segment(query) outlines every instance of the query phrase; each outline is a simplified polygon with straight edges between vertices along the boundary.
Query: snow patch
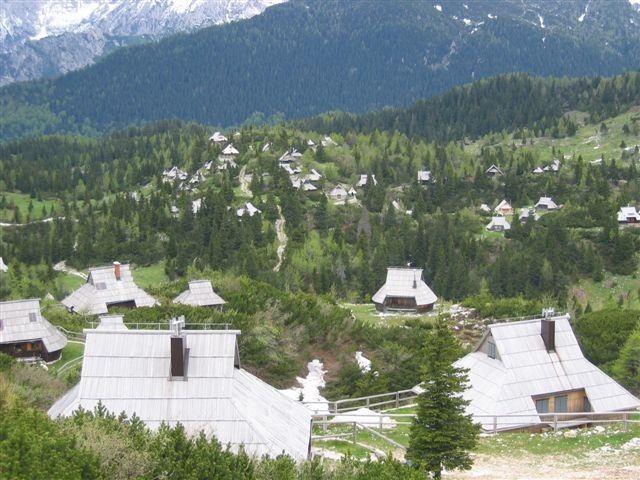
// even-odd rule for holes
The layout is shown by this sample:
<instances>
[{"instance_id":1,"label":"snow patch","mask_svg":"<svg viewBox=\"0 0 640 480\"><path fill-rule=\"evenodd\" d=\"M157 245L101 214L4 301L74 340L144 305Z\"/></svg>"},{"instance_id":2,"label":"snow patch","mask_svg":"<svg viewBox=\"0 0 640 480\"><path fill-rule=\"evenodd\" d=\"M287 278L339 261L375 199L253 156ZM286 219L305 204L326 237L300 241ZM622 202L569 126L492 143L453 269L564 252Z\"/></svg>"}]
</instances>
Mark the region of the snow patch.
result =
<instances>
[{"instance_id":1,"label":"snow patch","mask_svg":"<svg viewBox=\"0 0 640 480\"><path fill-rule=\"evenodd\" d=\"M320 388L325 388L324 374L327 372L323 369L324 365L317 358L307 364L308 374L305 378L300 377L296 377L297 382L303 387L294 387L279 391L294 400L301 400L301 402L316 414L329 414L329 408L327 399L321 396L319 392Z\"/></svg>"},{"instance_id":2,"label":"snow patch","mask_svg":"<svg viewBox=\"0 0 640 480\"><path fill-rule=\"evenodd\" d=\"M434 5L434 7L437 11L442 12L442 8L441 5Z\"/></svg>"},{"instance_id":3,"label":"snow patch","mask_svg":"<svg viewBox=\"0 0 640 480\"><path fill-rule=\"evenodd\" d=\"M371 371L371 361L364 356L362 351L357 351L355 354L355 359L362 373L366 373L370 371Z\"/></svg>"},{"instance_id":4,"label":"snow patch","mask_svg":"<svg viewBox=\"0 0 640 480\"><path fill-rule=\"evenodd\" d=\"M544 22L544 18L539 14L538 13L539 23L540 21L540 26L541 28L545 28Z\"/></svg>"},{"instance_id":5,"label":"snow patch","mask_svg":"<svg viewBox=\"0 0 640 480\"><path fill-rule=\"evenodd\" d=\"M463 7L468 10L469 8L467 4L463 4Z\"/></svg>"},{"instance_id":6,"label":"snow patch","mask_svg":"<svg viewBox=\"0 0 640 480\"><path fill-rule=\"evenodd\" d=\"M471 20L467 18L463 18L463 22L466 26L470 26L472 23L472 21Z\"/></svg>"},{"instance_id":7,"label":"snow patch","mask_svg":"<svg viewBox=\"0 0 640 480\"><path fill-rule=\"evenodd\" d=\"M391 429L396 427L396 421L392 418L366 408L361 408L352 412L337 415L332 419L330 421L330 423L350 423L354 422L363 425L371 427L378 427L382 426L383 429Z\"/></svg>"},{"instance_id":8,"label":"snow patch","mask_svg":"<svg viewBox=\"0 0 640 480\"><path fill-rule=\"evenodd\" d=\"M498 17L495 15L491 14L487 14L487 17L490 19L495 19Z\"/></svg>"}]
</instances>

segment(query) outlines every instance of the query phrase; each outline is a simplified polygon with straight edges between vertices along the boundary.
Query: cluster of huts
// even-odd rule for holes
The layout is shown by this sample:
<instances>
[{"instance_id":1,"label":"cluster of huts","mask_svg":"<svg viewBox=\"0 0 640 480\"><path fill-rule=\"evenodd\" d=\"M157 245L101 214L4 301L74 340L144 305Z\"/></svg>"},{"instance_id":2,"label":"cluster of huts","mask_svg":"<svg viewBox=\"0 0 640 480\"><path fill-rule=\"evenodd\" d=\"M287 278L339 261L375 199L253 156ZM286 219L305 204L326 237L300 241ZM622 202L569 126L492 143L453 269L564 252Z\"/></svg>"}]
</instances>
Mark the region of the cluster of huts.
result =
<instances>
[{"instance_id":1,"label":"cluster of huts","mask_svg":"<svg viewBox=\"0 0 640 480\"><path fill-rule=\"evenodd\" d=\"M70 311L100 316L96 328L84 329L85 342L84 355L80 381L51 407L48 413L53 418L72 415L79 408L92 410L100 403L110 411L135 415L153 429L164 423L171 425L182 424L189 435L196 435L201 431L238 450L242 445L250 454L276 456L285 453L299 460L306 459L310 451L311 411L241 368L237 338L241 331L226 328L208 329L206 325L196 325L194 329L187 329L183 318L174 321L164 329L129 329L123 321L124 316L108 312L114 307L137 308L159 304L156 300L135 284L129 266L115 262L111 266L91 268L85 283L61 302ZM63 348L67 345L67 338L41 315L39 299L0 302L0 351L22 359L40 358L47 362L59 359ZM210 280L189 281L188 288L174 299L174 303L210 308L222 308L225 302L213 289Z\"/></svg>"},{"instance_id":2,"label":"cluster of huts","mask_svg":"<svg viewBox=\"0 0 640 480\"><path fill-rule=\"evenodd\" d=\"M490 231L501 232L511 229L511 224L507 218L515 216L515 210L507 200L502 200L493 210L485 204L480 205L480 210L486 213L493 213L491 220L486 226L486 229ZM556 204L552 197L542 196L533 207L524 207L519 210L518 215L518 221L522 224L526 223L529 219L538 220L539 216L538 211L552 211L560 209L561 205Z\"/></svg>"}]
</instances>

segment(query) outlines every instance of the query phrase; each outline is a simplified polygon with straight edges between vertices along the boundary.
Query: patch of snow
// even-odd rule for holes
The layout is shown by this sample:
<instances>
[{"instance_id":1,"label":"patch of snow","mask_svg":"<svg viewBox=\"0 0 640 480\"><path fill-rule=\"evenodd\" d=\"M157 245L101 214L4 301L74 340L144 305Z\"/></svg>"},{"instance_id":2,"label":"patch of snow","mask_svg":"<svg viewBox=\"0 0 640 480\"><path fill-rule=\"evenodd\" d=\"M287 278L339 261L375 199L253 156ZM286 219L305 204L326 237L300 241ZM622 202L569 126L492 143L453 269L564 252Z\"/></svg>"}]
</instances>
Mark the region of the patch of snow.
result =
<instances>
[{"instance_id":1,"label":"patch of snow","mask_svg":"<svg viewBox=\"0 0 640 480\"><path fill-rule=\"evenodd\" d=\"M192 211L194 214L199 212L200 208L201 210L202 203L202 199L197 199L192 201Z\"/></svg>"},{"instance_id":2,"label":"patch of snow","mask_svg":"<svg viewBox=\"0 0 640 480\"><path fill-rule=\"evenodd\" d=\"M467 18L463 18L463 22L466 26L470 26L472 23L472 21L471 20Z\"/></svg>"},{"instance_id":3,"label":"patch of snow","mask_svg":"<svg viewBox=\"0 0 640 480\"><path fill-rule=\"evenodd\" d=\"M330 420L330 423L350 423L355 422L361 425L372 427L378 427L382 426L383 429L391 429L396 427L396 421L392 418L366 408L361 408L351 412L336 415L333 419Z\"/></svg>"},{"instance_id":4,"label":"patch of snow","mask_svg":"<svg viewBox=\"0 0 640 480\"><path fill-rule=\"evenodd\" d=\"M294 387L284 390L279 391L292 399L299 400L306 406L315 413L320 414L329 414L328 400L320 395L319 390L325 386L324 376L326 372L323 368L325 366L317 358L307 364L308 374L305 378L296 377L297 382L303 387Z\"/></svg>"},{"instance_id":5,"label":"patch of snow","mask_svg":"<svg viewBox=\"0 0 640 480\"><path fill-rule=\"evenodd\" d=\"M468 10L469 8L467 4L463 4L463 7Z\"/></svg>"},{"instance_id":6,"label":"patch of snow","mask_svg":"<svg viewBox=\"0 0 640 480\"><path fill-rule=\"evenodd\" d=\"M357 351L355 354L355 359L361 371L361 372L366 373L370 371L371 369L371 361L364 356L362 351Z\"/></svg>"},{"instance_id":7,"label":"patch of snow","mask_svg":"<svg viewBox=\"0 0 640 480\"><path fill-rule=\"evenodd\" d=\"M541 28L545 28L544 21L544 19L539 13L538 16L540 22L540 26Z\"/></svg>"},{"instance_id":8,"label":"patch of snow","mask_svg":"<svg viewBox=\"0 0 640 480\"><path fill-rule=\"evenodd\" d=\"M435 5L434 7L437 11L442 12L442 8L441 5Z\"/></svg>"},{"instance_id":9,"label":"patch of snow","mask_svg":"<svg viewBox=\"0 0 640 480\"><path fill-rule=\"evenodd\" d=\"M491 14L487 14L487 17L490 19L495 19L498 17L495 15Z\"/></svg>"}]
</instances>

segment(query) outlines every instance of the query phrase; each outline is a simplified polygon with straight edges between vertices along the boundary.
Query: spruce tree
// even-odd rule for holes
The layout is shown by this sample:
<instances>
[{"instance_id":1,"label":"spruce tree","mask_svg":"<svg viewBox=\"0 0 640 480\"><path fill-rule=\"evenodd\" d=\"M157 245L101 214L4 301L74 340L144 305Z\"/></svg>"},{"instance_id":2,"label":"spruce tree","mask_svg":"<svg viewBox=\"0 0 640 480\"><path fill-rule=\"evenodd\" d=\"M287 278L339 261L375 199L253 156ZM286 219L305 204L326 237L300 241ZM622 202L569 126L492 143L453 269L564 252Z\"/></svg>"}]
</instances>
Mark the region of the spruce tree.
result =
<instances>
[{"instance_id":1,"label":"spruce tree","mask_svg":"<svg viewBox=\"0 0 640 480\"><path fill-rule=\"evenodd\" d=\"M409 447L405 456L416 467L430 474L436 479L440 479L443 469L470 469L472 464L470 452L476 445L480 426L473 423L470 415L465 414L465 407L470 403L462 398L462 394L466 388L467 378L466 371L453 365L461 352L461 347L449 331L445 321L440 319L426 340L424 352L425 361L421 385L424 390L418 397L417 415L410 429Z\"/></svg>"}]
</instances>

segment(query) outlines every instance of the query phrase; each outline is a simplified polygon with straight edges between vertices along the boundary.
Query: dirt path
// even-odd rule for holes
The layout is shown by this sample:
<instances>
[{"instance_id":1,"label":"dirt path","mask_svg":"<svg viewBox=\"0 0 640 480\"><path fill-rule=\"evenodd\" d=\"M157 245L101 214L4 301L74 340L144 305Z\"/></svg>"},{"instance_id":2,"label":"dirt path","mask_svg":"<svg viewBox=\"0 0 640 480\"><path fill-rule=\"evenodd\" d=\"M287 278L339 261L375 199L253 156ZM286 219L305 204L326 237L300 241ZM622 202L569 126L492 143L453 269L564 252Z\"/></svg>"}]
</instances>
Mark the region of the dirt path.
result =
<instances>
[{"instance_id":1,"label":"dirt path","mask_svg":"<svg viewBox=\"0 0 640 480\"><path fill-rule=\"evenodd\" d=\"M279 217L280 218L276 220L275 225L277 236L279 243L277 250L278 262L273 269L274 272L278 272L280 268L283 261L285 251L288 239L285 230L285 219L282 214L281 208L279 205L277 206Z\"/></svg>"},{"instance_id":2,"label":"dirt path","mask_svg":"<svg viewBox=\"0 0 640 480\"><path fill-rule=\"evenodd\" d=\"M14 223L0 222L0 227L21 227L34 224L41 223L49 223L57 219L63 219L66 217L50 217L44 219L38 220L34 220L30 222L26 223Z\"/></svg>"},{"instance_id":3,"label":"dirt path","mask_svg":"<svg viewBox=\"0 0 640 480\"><path fill-rule=\"evenodd\" d=\"M53 266L54 271L59 271L64 272L68 274L76 276L86 280L88 275L84 273L76 270L66 265L66 261L62 260L64 261L59 262Z\"/></svg>"},{"instance_id":4,"label":"dirt path","mask_svg":"<svg viewBox=\"0 0 640 480\"><path fill-rule=\"evenodd\" d=\"M593 457L585 458L578 458L568 455L546 456L532 455L520 455L513 457L480 455L476 455L473 468L468 471L445 472L442 478L454 480L491 480L495 479L514 480L535 480L568 479L572 480L629 479L640 478L640 456L637 450L611 455L594 453Z\"/></svg>"},{"instance_id":5,"label":"dirt path","mask_svg":"<svg viewBox=\"0 0 640 480\"><path fill-rule=\"evenodd\" d=\"M245 176L246 170L246 166L247 165L243 166L239 173L240 189L243 194L244 195L250 198L254 196L253 195L249 187L249 182Z\"/></svg>"}]
</instances>

